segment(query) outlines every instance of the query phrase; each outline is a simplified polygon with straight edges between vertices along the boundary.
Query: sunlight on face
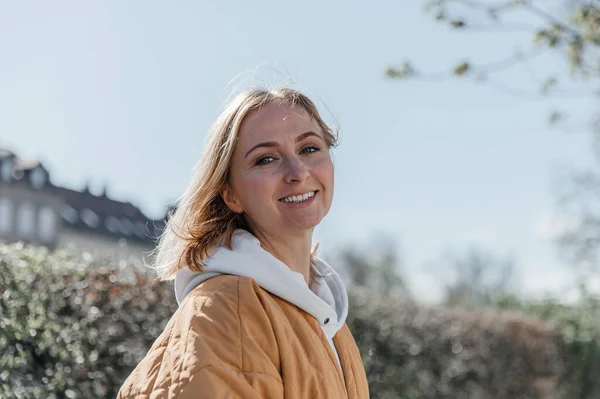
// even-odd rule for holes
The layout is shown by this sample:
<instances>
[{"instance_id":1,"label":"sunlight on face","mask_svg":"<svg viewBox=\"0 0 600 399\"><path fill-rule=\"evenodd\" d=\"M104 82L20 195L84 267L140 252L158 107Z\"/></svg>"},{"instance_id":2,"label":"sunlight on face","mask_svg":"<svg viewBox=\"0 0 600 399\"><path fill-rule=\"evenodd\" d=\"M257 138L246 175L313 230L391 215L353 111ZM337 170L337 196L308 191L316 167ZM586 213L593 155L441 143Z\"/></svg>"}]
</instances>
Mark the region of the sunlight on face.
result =
<instances>
[{"instance_id":1,"label":"sunlight on face","mask_svg":"<svg viewBox=\"0 0 600 399\"><path fill-rule=\"evenodd\" d=\"M251 227L264 234L282 234L300 230L309 230L318 225L328 212L332 202L334 183L334 168L323 133L316 122L302 108L271 103L248 115L242 123L233 157L229 183L224 190L223 197L230 208L236 212L243 212Z\"/></svg>"}]
</instances>

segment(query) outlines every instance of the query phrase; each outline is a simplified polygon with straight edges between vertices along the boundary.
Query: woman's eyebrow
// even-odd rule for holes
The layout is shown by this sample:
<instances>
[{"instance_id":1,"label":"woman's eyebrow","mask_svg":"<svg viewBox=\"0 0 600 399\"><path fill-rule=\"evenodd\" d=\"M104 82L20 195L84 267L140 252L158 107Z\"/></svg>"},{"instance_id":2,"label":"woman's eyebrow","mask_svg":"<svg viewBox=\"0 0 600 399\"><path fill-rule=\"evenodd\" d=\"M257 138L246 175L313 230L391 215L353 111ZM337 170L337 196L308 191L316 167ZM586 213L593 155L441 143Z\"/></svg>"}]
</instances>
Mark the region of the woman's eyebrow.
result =
<instances>
[{"instance_id":1,"label":"woman's eyebrow","mask_svg":"<svg viewBox=\"0 0 600 399\"><path fill-rule=\"evenodd\" d=\"M262 147L271 148L275 148L279 146L280 145L276 142L271 141L269 142L265 142L259 143L251 148L246 154L245 157L246 159L250 154L250 153L259 148L264 148ZM319 138L322 139L322 137L318 134L314 132L310 131L308 131L297 136L295 140L295 142L299 142L307 138L307 137L314 136Z\"/></svg>"}]
</instances>

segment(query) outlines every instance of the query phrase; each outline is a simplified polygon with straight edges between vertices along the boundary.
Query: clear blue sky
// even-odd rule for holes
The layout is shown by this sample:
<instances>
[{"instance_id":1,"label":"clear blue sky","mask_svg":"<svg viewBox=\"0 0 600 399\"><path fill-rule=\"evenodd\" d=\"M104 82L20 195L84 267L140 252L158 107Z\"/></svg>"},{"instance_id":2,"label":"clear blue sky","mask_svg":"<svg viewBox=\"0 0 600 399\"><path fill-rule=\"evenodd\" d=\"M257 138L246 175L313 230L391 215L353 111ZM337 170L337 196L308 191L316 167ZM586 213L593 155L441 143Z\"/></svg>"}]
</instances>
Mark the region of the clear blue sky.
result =
<instances>
[{"instance_id":1,"label":"clear blue sky","mask_svg":"<svg viewBox=\"0 0 600 399\"><path fill-rule=\"evenodd\" d=\"M198 158L207 130L233 88L255 82L279 83L290 80L327 105L342 126L342 142L336 153L336 190L333 210L316 233L326 252L348 243L369 247L374 233L388 233L399 245L405 272L417 297L434 300L448 272L430 266L440 262L448 251L458 252L476 243L501 255L516 255L523 290L533 294L562 286L568 273L558 260L548 221L556 212L552 183L559 168L589 157L584 135L567 135L546 126L547 113L556 105L583 113L593 105L587 100L523 101L484 86L453 80L439 83L390 81L383 77L384 66L409 59L433 72L448 68L466 54L482 61L497 61L529 40L528 34L458 34L439 24L422 11L422 1L321 2L239 1L158 1L44 2L6 0L0 3L0 144L27 158L40 158L49 169L54 183L80 189L88 179L95 188L108 181L110 195L138 204L152 218L162 215L166 203L180 195ZM534 87L526 69L518 68L501 75L502 82L517 87ZM545 57L530 65L544 77L559 60Z\"/></svg>"}]
</instances>

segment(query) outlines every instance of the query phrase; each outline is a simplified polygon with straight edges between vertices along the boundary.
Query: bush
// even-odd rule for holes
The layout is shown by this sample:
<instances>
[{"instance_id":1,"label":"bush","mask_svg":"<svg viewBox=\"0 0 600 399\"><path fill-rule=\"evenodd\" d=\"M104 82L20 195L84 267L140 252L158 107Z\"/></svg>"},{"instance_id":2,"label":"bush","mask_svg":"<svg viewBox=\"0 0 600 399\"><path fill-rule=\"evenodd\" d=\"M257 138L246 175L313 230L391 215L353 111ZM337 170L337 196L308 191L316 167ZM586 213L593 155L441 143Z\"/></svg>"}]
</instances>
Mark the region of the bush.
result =
<instances>
[{"instance_id":1,"label":"bush","mask_svg":"<svg viewBox=\"0 0 600 399\"><path fill-rule=\"evenodd\" d=\"M429 308L415 305L402 298L383 298L374 296L372 292L354 289L350 295L352 312L348 321L362 352L372 397L380 398L558 398L558 381L564 372L564 364L561 357L561 336L550 326L537 319L513 312L500 312L492 310L471 311L438 307Z\"/></svg>"},{"instance_id":2,"label":"bush","mask_svg":"<svg viewBox=\"0 0 600 399\"><path fill-rule=\"evenodd\" d=\"M550 321L562 337L562 356L565 363L565 371L562 376L562 385L567 398L600 398L600 382L598 378L600 374L600 298L593 296L582 286L580 290L580 299L578 303L568 306L550 298L542 301L523 301L513 297L508 297L499 301L497 305L500 309L508 309L533 315L541 319Z\"/></svg>"},{"instance_id":3,"label":"bush","mask_svg":"<svg viewBox=\"0 0 600 399\"><path fill-rule=\"evenodd\" d=\"M93 259L87 254L76 258L60 251L49 255L45 249L32 247L23 248L18 244L8 246L0 245L0 397L29 398L114 398L124 380L162 330L176 307L172 288L166 284L155 284L137 260L115 262L109 259Z\"/></svg>"},{"instance_id":4,"label":"bush","mask_svg":"<svg viewBox=\"0 0 600 399\"><path fill-rule=\"evenodd\" d=\"M503 311L485 310L477 311L419 306L401 297L381 297L366 289L350 289L351 310L348 321L362 353L372 398L600 398L598 377L600 364L599 335L600 306L597 300L583 301L582 305L569 307L551 302L522 302L512 297L497 304ZM48 253L44 248L0 245L0 398L114 398L123 382L156 339L177 307L171 284L157 283L137 259L115 261L107 257L93 258L86 254L75 256L62 252Z\"/></svg>"}]
</instances>

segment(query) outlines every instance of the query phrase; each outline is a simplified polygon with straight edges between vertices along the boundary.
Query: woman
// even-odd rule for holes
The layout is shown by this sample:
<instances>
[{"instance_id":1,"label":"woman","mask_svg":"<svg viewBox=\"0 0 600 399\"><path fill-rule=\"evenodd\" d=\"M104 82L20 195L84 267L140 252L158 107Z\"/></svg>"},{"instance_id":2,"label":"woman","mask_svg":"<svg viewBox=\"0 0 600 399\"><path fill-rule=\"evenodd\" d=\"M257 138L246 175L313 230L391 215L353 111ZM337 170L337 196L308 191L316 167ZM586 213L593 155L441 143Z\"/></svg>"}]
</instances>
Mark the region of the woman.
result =
<instances>
[{"instance_id":1,"label":"woman","mask_svg":"<svg viewBox=\"0 0 600 399\"><path fill-rule=\"evenodd\" d=\"M334 169L330 154L338 138L321 118L313 102L297 91L285 88L274 90L252 90L241 93L226 108L211 129L205 151L192 180L170 220L157 248L157 270L162 280L173 279L179 308L155 343L121 388L119 398L337 398L367 398L369 394L365 373L356 344L345 323L348 309L346 290L338 274L311 251L312 233L331 208L334 185Z\"/></svg>"}]
</instances>

